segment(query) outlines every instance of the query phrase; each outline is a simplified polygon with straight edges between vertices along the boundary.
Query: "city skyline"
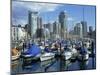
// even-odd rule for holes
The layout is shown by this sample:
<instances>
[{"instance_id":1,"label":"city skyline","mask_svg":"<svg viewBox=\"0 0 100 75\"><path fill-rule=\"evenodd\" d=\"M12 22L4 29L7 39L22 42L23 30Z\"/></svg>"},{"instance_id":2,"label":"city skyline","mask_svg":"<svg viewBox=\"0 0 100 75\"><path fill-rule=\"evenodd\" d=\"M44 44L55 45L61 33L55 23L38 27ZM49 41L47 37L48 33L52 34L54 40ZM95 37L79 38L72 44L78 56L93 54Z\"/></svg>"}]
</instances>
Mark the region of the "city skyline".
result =
<instances>
[{"instance_id":1,"label":"city skyline","mask_svg":"<svg viewBox=\"0 0 100 75\"><path fill-rule=\"evenodd\" d=\"M17 25L20 24L24 26L24 25L28 23L28 13L29 9L31 11L35 11L39 12L39 16L41 16L43 20L43 24L51 22L50 23L56 22L54 21L58 21L58 16L61 11L65 11L67 16L67 20L66 22L68 26L69 30L73 28L75 24L80 22L84 20L85 21L87 22L88 27L91 26L93 26L93 29L95 29L95 6L89 6L79 5L63 4L58 4L44 3L28 2L20 2L12 1L12 23L13 25ZM83 13L83 8L84 10L84 14ZM84 16L83 18L83 14Z\"/></svg>"}]
</instances>

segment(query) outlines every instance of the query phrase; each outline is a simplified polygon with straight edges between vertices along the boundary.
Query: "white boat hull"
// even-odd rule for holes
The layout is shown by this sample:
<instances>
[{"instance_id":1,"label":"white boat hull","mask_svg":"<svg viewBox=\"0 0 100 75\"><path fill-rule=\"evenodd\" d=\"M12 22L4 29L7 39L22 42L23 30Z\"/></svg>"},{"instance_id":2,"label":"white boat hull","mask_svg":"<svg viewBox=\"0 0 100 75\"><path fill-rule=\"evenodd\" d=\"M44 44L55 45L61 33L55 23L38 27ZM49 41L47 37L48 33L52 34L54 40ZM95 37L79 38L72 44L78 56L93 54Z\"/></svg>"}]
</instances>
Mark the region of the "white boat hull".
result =
<instances>
[{"instance_id":1,"label":"white boat hull","mask_svg":"<svg viewBox=\"0 0 100 75\"><path fill-rule=\"evenodd\" d=\"M73 50L72 51L72 58L70 59L76 59L76 58L78 55L78 53L76 49L75 49Z\"/></svg>"},{"instance_id":2,"label":"white boat hull","mask_svg":"<svg viewBox=\"0 0 100 75\"><path fill-rule=\"evenodd\" d=\"M69 60L72 56L72 53L70 52L66 52L64 53L65 59L65 60Z\"/></svg>"},{"instance_id":3,"label":"white boat hull","mask_svg":"<svg viewBox=\"0 0 100 75\"><path fill-rule=\"evenodd\" d=\"M53 61L54 63L54 59L50 59L50 60L43 61L41 62L41 66L44 67L50 65Z\"/></svg>"},{"instance_id":4,"label":"white boat hull","mask_svg":"<svg viewBox=\"0 0 100 75\"><path fill-rule=\"evenodd\" d=\"M41 54L37 54L36 56L28 55L22 56L27 60L36 60L40 58Z\"/></svg>"},{"instance_id":5,"label":"white boat hull","mask_svg":"<svg viewBox=\"0 0 100 75\"><path fill-rule=\"evenodd\" d=\"M83 56L80 54L79 53L78 59L81 60L88 60L89 58L89 54L88 53Z\"/></svg>"},{"instance_id":6,"label":"white boat hull","mask_svg":"<svg viewBox=\"0 0 100 75\"><path fill-rule=\"evenodd\" d=\"M89 54L86 54L84 58L86 59L84 60L88 60L89 58Z\"/></svg>"},{"instance_id":7,"label":"white boat hull","mask_svg":"<svg viewBox=\"0 0 100 75\"><path fill-rule=\"evenodd\" d=\"M55 54L51 53L46 53L40 56L40 58L41 61L44 61L52 59L55 57Z\"/></svg>"}]
</instances>

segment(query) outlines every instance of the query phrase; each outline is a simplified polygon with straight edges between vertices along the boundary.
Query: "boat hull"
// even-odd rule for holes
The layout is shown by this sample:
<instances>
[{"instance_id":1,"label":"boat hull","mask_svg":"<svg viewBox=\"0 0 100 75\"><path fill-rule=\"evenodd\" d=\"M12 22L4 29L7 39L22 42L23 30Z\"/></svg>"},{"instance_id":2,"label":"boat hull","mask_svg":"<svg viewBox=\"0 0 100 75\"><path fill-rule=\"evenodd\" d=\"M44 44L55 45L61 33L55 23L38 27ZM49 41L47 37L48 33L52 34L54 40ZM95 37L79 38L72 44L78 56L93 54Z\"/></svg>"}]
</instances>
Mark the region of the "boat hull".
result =
<instances>
[{"instance_id":1,"label":"boat hull","mask_svg":"<svg viewBox=\"0 0 100 75\"><path fill-rule=\"evenodd\" d=\"M16 60L20 58L20 52L18 52L17 55L13 56L12 57L12 61Z\"/></svg>"},{"instance_id":2,"label":"boat hull","mask_svg":"<svg viewBox=\"0 0 100 75\"><path fill-rule=\"evenodd\" d=\"M70 52L65 52L64 55L65 60L67 60L71 59L72 55L72 53Z\"/></svg>"},{"instance_id":3,"label":"boat hull","mask_svg":"<svg viewBox=\"0 0 100 75\"><path fill-rule=\"evenodd\" d=\"M52 53L48 53L41 55L40 60L43 61L49 60L54 58L56 56Z\"/></svg>"},{"instance_id":4,"label":"boat hull","mask_svg":"<svg viewBox=\"0 0 100 75\"><path fill-rule=\"evenodd\" d=\"M40 58L41 54L37 54L36 56L28 55L23 55L23 58L26 60L36 60Z\"/></svg>"},{"instance_id":5,"label":"boat hull","mask_svg":"<svg viewBox=\"0 0 100 75\"><path fill-rule=\"evenodd\" d=\"M89 54L88 53L84 55L79 54L78 59L82 61L82 60L85 61L89 59Z\"/></svg>"}]
</instances>

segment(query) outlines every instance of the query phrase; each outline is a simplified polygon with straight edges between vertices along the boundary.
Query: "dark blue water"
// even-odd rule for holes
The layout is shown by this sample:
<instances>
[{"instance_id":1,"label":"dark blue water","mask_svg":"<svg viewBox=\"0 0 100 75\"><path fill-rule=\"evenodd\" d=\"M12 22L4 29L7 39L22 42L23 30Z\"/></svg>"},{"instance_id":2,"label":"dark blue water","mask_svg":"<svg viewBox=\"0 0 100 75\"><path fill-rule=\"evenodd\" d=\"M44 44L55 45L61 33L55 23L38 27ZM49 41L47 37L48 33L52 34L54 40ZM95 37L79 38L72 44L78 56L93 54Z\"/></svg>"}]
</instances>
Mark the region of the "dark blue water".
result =
<instances>
[{"instance_id":1,"label":"dark blue water","mask_svg":"<svg viewBox=\"0 0 100 75\"><path fill-rule=\"evenodd\" d=\"M95 60L96 62L95 58L91 57L90 57L88 61L84 61L84 62L76 60L75 60L72 62L68 60L69 61L65 61L60 58L56 58L51 60L45 61L44 62L36 61L32 60L32 61L23 62L23 60L21 57L20 59L13 62L12 63L12 74L15 75L13 74L24 73L30 73L45 72L49 72L64 71L69 71L82 70L86 70L95 69L96 68L96 64Z\"/></svg>"}]
</instances>

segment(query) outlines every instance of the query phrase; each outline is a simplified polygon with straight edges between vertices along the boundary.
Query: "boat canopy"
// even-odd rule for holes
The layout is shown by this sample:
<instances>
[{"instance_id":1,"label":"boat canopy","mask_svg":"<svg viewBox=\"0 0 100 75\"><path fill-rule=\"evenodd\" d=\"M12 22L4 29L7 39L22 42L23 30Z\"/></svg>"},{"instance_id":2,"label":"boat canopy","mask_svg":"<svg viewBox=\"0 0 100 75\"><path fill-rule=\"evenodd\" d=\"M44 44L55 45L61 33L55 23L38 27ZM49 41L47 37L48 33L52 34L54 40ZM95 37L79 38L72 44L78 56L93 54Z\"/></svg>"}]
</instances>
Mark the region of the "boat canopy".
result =
<instances>
[{"instance_id":1,"label":"boat canopy","mask_svg":"<svg viewBox=\"0 0 100 75\"><path fill-rule=\"evenodd\" d=\"M36 55L41 53L41 49L39 48L40 47L34 44L33 43L30 47L24 54L28 54L33 56L37 56Z\"/></svg>"},{"instance_id":2,"label":"boat canopy","mask_svg":"<svg viewBox=\"0 0 100 75\"><path fill-rule=\"evenodd\" d=\"M81 47L80 54L84 54L83 55L87 53L88 49L87 51L87 48Z\"/></svg>"}]
</instances>

